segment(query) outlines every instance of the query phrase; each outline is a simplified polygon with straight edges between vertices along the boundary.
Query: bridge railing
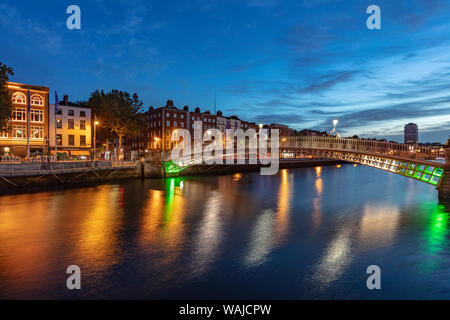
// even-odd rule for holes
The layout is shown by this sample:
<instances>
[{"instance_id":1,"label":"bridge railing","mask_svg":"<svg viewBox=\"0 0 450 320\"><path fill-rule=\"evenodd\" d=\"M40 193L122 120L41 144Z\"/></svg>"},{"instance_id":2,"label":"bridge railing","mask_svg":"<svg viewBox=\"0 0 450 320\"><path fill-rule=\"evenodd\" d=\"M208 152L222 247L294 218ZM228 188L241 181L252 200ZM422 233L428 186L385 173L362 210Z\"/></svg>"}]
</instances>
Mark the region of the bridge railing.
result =
<instances>
[{"instance_id":1,"label":"bridge railing","mask_svg":"<svg viewBox=\"0 0 450 320\"><path fill-rule=\"evenodd\" d=\"M312 149L343 150L374 153L395 155L410 158L418 158L430 159L442 156L441 153L445 151L430 147L415 146L404 144L381 141L372 140L325 137L300 136L298 137L291 137L280 143L280 148L305 148Z\"/></svg>"},{"instance_id":2,"label":"bridge railing","mask_svg":"<svg viewBox=\"0 0 450 320\"><path fill-rule=\"evenodd\" d=\"M0 163L0 177L22 176L45 175L53 174L74 173L94 170L117 169L127 169L136 167L136 162L110 161L78 161L76 162L65 162L43 163L28 163L12 164Z\"/></svg>"}]
</instances>

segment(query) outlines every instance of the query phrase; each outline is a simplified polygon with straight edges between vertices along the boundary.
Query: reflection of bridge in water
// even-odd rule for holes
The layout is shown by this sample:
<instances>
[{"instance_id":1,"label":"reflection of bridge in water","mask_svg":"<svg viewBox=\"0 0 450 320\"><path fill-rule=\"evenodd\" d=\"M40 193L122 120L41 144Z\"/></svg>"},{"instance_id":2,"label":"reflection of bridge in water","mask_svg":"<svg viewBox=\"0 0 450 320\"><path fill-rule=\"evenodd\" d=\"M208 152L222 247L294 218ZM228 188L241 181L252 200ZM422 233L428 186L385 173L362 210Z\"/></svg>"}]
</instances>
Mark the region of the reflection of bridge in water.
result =
<instances>
[{"instance_id":1,"label":"reflection of bridge in water","mask_svg":"<svg viewBox=\"0 0 450 320\"><path fill-rule=\"evenodd\" d=\"M334 159L355 163L383 170L436 186L439 191L439 198L443 200L450 200L450 170L449 157L450 149L448 144L446 149L442 148L424 147L373 140L349 139L329 137L320 137L300 136L283 139L279 148L280 160L310 156ZM164 163L165 172L179 172L191 166L202 164L207 159L199 157L177 164L170 161ZM446 156L446 163L430 161ZM249 158L248 150L246 154L236 156Z\"/></svg>"}]
</instances>

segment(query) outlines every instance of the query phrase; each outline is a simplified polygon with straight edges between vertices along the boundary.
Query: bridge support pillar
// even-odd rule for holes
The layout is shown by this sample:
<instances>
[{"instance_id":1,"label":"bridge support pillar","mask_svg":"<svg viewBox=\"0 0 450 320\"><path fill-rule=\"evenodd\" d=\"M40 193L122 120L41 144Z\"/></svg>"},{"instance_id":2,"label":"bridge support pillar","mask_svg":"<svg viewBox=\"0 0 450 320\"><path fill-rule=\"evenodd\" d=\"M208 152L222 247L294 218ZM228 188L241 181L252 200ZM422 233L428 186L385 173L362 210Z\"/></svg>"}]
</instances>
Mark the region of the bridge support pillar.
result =
<instances>
[{"instance_id":1,"label":"bridge support pillar","mask_svg":"<svg viewBox=\"0 0 450 320\"><path fill-rule=\"evenodd\" d=\"M446 156L446 165L444 169L444 178L440 185L438 189L439 196L439 200L450 205L450 138L447 142L447 145L445 150Z\"/></svg>"}]
</instances>

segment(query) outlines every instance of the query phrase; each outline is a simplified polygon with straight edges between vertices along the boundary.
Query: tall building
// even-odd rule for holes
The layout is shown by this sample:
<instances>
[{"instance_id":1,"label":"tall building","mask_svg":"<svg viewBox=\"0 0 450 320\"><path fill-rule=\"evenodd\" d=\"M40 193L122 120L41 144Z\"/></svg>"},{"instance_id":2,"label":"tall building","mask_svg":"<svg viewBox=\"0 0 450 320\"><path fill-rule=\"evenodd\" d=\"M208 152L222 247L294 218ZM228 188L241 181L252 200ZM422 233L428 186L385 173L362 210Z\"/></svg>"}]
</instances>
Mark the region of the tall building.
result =
<instances>
[{"instance_id":1,"label":"tall building","mask_svg":"<svg viewBox=\"0 0 450 320\"><path fill-rule=\"evenodd\" d=\"M418 125L413 123L409 123L404 126L404 142L405 144L418 145Z\"/></svg>"},{"instance_id":2,"label":"tall building","mask_svg":"<svg viewBox=\"0 0 450 320\"><path fill-rule=\"evenodd\" d=\"M25 157L27 153L27 140L29 135L30 155L45 153L48 148L48 116L49 94L49 88L45 87L8 82L7 88L11 94L13 107L12 114L7 130L0 133L0 154L4 154ZM30 113L28 116L28 103L30 103ZM30 90L30 101L28 101L28 90Z\"/></svg>"},{"instance_id":3,"label":"tall building","mask_svg":"<svg viewBox=\"0 0 450 320\"><path fill-rule=\"evenodd\" d=\"M147 134L147 148L151 150L172 150L174 144L171 140L171 136L174 130L181 128L185 129L189 129L189 110L186 105L182 110L175 107L172 100L168 100L165 106L155 109L152 107L149 108L147 119L149 126Z\"/></svg>"},{"instance_id":4,"label":"tall building","mask_svg":"<svg viewBox=\"0 0 450 320\"><path fill-rule=\"evenodd\" d=\"M55 115L55 105L51 104L49 108L49 135L50 139L49 143L52 154L55 152L55 144L57 140L57 149L58 153L62 153L82 159L84 159L88 157L92 148L92 123L91 109L81 107L78 105L69 101L67 94L63 100L58 103L58 108ZM55 132L57 136L55 140Z\"/></svg>"}]
</instances>

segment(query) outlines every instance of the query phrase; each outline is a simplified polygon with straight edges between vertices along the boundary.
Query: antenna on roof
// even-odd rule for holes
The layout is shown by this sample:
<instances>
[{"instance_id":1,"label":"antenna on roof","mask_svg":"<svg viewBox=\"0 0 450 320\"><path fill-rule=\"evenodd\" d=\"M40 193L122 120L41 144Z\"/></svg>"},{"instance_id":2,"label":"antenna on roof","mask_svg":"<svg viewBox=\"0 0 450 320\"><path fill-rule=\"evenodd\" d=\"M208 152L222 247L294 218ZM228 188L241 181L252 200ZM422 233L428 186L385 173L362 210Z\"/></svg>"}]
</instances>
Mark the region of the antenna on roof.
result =
<instances>
[{"instance_id":1,"label":"antenna on roof","mask_svg":"<svg viewBox=\"0 0 450 320\"><path fill-rule=\"evenodd\" d=\"M216 114L216 87L214 87L214 114Z\"/></svg>"}]
</instances>

